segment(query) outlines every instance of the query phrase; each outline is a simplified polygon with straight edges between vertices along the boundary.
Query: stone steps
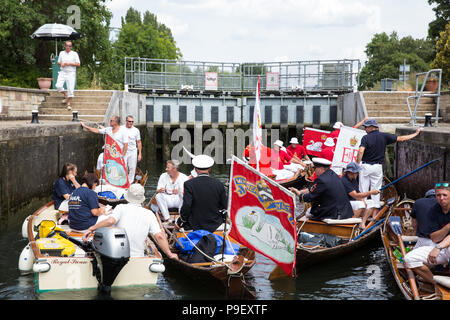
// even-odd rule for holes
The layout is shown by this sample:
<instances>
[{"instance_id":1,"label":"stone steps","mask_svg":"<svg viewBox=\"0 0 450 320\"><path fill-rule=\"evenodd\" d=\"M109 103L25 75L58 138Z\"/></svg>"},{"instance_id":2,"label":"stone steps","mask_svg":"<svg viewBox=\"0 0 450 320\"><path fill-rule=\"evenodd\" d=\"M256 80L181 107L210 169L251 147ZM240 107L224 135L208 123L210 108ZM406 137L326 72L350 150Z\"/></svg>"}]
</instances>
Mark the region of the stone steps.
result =
<instances>
[{"instance_id":1,"label":"stone steps","mask_svg":"<svg viewBox=\"0 0 450 320\"><path fill-rule=\"evenodd\" d=\"M113 93L113 91L101 90L75 90L74 93L74 98L78 97L91 96L89 97L98 96L106 96L111 97ZM57 97L63 97L63 93L60 93L55 90L49 90L49 96L52 97L56 96Z\"/></svg>"},{"instance_id":2,"label":"stone steps","mask_svg":"<svg viewBox=\"0 0 450 320\"><path fill-rule=\"evenodd\" d=\"M60 121L72 121L73 117L72 111L67 111L68 113L67 115L57 114L39 114L39 120ZM78 118L80 121L93 122L103 123L103 116L93 115L78 115Z\"/></svg>"},{"instance_id":3,"label":"stone steps","mask_svg":"<svg viewBox=\"0 0 450 320\"><path fill-rule=\"evenodd\" d=\"M82 96L76 96L72 98L71 103L109 103L111 97L109 96L89 96L86 95ZM62 104L63 97L59 96L48 96L45 101L49 103L55 103Z\"/></svg>"},{"instance_id":4,"label":"stone steps","mask_svg":"<svg viewBox=\"0 0 450 320\"><path fill-rule=\"evenodd\" d=\"M72 111L78 111L79 114L88 115L100 115L105 113L105 109L104 108L98 109L82 109L75 107L77 106L72 106L72 110L68 111L66 107L60 108L44 108L40 110L39 109L39 114L42 115L52 115L50 114L57 115L64 115L69 113L72 114Z\"/></svg>"},{"instance_id":5,"label":"stone steps","mask_svg":"<svg viewBox=\"0 0 450 320\"><path fill-rule=\"evenodd\" d=\"M46 100L42 102L39 108L39 118L45 120L50 120L71 121L73 117L72 111L78 111L78 119L90 122L103 122L105 114L110 102L113 92L114 91L92 90L75 90L71 103L72 110L67 110L66 104L62 104L63 94L54 90L50 90Z\"/></svg>"},{"instance_id":6,"label":"stone steps","mask_svg":"<svg viewBox=\"0 0 450 320\"><path fill-rule=\"evenodd\" d=\"M362 92L367 112L369 117L376 119L379 124L388 123L410 123L410 116L406 98L415 94L415 92L409 91L396 92L367 91ZM419 102L416 114L417 117L424 117L426 113L431 113L434 117L435 115L436 106L432 97L422 97ZM409 99L411 110L414 110L415 99Z\"/></svg>"}]
</instances>

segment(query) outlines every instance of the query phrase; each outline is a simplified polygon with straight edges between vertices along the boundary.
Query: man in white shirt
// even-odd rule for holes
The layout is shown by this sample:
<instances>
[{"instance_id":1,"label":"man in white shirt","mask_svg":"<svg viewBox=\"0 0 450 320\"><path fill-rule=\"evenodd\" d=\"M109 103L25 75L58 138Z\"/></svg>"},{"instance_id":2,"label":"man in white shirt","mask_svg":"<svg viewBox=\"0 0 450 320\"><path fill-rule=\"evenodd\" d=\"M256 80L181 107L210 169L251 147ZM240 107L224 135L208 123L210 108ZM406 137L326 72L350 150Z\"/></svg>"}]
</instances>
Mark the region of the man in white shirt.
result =
<instances>
[{"instance_id":1,"label":"man in white shirt","mask_svg":"<svg viewBox=\"0 0 450 320\"><path fill-rule=\"evenodd\" d=\"M97 229L103 227L108 227L114 225L125 230L130 244L130 257L145 257L145 246L148 234L151 233L164 253L170 258L178 260L178 256L170 251L169 245L165 233L160 228L159 224L153 212L142 207L142 203L145 199L145 191L144 187L137 183L131 185L123 197L130 203L117 205L109 217L88 228L87 232L83 234L83 241L87 241L91 233Z\"/></svg>"},{"instance_id":2,"label":"man in white shirt","mask_svg":"<svg viewBox=\"0 0 450 320\"><path fill-rule=\"evenodd\" d=\"M127 166L129 181L131 184L134 181L137 164L137 162L140 162L142 158L142 152L141 154L142 148L141 137L139 129L133 126L134 120L133 116L129 115L126 118L126 123L124 128L128 135L128 145L127 152L125 156L125 161Z\"/></svg>"},{"instance_id":3,"label":"man in white shirt","mask_svg":"<svg viewBox=\"0 0 450 320\"><path fill-rule=\"evenodd\" d=\"M104 128L93 128L88 126L82 122L80 122L81 126L86 129L94 133L99 134L109 134L118 144L121 149L123 155L125 156L128 148L128 137L127 133L124 128L120 126L120 116L112 116L110 120L110 127Z\"/></svg>"},{"instance_id":4,"label":"man in white shirt","mask_svg":"<svg viewBox=\"0 0 450 320\"><path fill-rule=\"evenodd\" d=\"M169 208L176 208L180 209L183 203L184 182L189 179L186 175L178 171L179 162L176 160L168 160L166 167L166 172L161 175L158 181L157 189L156 194L156 200L164 221L168 221L170 217Z\"/></svg>"},{"instance_id":5,"label":"man in white shirt","mask_svg":"<svg viewBox=\"0 0 450 320\"><path fill-rule=\"evenodd\" d=\"M58 60L58 64L60 65L61 69L58 74L58 78L55 86L58 92L64 92L64 98L61 103L67 103L67 109L71 111L71 100L74 95L74 91L76 80L76 67L80 67L80 60L76 51L72 51L72 41L65 41L65 50L60 52ZM67 92L63 87L66 82Z\"/></svg>"}]
</instances>

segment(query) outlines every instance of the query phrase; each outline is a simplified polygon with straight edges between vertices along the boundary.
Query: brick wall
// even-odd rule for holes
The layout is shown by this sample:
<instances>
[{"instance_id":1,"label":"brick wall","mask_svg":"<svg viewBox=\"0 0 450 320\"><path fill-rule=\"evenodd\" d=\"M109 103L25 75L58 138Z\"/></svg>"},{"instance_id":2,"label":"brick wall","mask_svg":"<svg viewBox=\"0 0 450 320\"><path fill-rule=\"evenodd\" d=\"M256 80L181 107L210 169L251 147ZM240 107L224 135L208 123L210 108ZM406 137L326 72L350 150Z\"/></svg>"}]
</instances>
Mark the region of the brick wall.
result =
<instances>
[{"instance_id":1,"label":"brick wall","mask_svg":"<svg viewBox=\"0 0 450 320\"><path fill-rule=\"evenodd\" d=\"M31 111L38 108L40 104L44 101L46 96L49 94L48 91L36 89L29 89L12 87L0 86L0 120L19 120L31 118Z\"/></svg>"}]
</instances>

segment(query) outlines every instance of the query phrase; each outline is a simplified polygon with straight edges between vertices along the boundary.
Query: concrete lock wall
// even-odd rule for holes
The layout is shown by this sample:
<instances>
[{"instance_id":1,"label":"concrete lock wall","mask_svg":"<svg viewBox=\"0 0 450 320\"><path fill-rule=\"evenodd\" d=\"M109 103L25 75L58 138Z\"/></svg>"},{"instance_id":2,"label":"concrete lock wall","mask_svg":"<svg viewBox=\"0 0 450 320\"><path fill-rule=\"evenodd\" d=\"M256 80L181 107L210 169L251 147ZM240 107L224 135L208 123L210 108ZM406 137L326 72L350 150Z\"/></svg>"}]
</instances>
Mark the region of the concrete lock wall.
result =
<instances>
[{"instance_id":1,"label":"concrete lock wall","mask_svg":"<svg viewBox=\"0 0 450 320\"><path fill-rule=\"evenodd\" d=\"M66 161L76 164L78 168L78 182L86 170L92 172L96 164L97 158L103 144L102 136L83 131L79 123L72 124L65 123L59 125L55 124L49 125L38 124L34 127L30 126L0 130L0 230L21 223L16 219L23 219L24 215L31 214L39 207L51 200L52 186L61 171L62 166Z\"/></svg>"},{"instance_id":2,"label":"concrete lock wall","mask_svg":"<svg viewBox=\"0 0 450 320\"><path fill-rule=\"evenodd\" d=\"M431 131L422 131L420 135L414 139L399 143L396 143L395 150L395 177L398 178L425 164L434 159L440 160L423 169L403 179L395 184L400 196L406 194L409 198L416 199L423 197L426 191L434 187L435 183L442 181L449 180L450 166L450 132L437 131L439 127ZM410 128L402 127L396 129L396 135L406 135L414 132L417 128Z\"/></svg>"}]
</instances>

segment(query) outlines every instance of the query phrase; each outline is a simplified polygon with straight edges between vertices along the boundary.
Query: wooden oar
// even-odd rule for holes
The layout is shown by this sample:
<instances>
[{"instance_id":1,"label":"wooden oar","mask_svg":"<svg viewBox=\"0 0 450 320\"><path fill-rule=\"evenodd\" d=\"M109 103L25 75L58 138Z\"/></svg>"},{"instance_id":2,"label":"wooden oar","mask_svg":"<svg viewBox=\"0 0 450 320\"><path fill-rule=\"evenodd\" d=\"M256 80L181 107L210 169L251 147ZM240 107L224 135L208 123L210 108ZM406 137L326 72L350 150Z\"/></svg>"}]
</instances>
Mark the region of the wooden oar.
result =
<instances>
[{"instance_id":1,"label":"wooden oar","mask_svg":"<svg viewBox=\"0 0 450 320\"><path fill-rule=\"evenodd\" d=\"M392 230L397 236L403 258L405 257L406 253L405 247L403 241L401 237L402 233L402 230L399 216L391 216L389 219L389 223ZM404 266L408 276L408 278L411 288L412 293L415 300L420 300L419 294L414 274L412 270L406 267L405 263L403 263Z\"/></svg>"}]
</instances>

